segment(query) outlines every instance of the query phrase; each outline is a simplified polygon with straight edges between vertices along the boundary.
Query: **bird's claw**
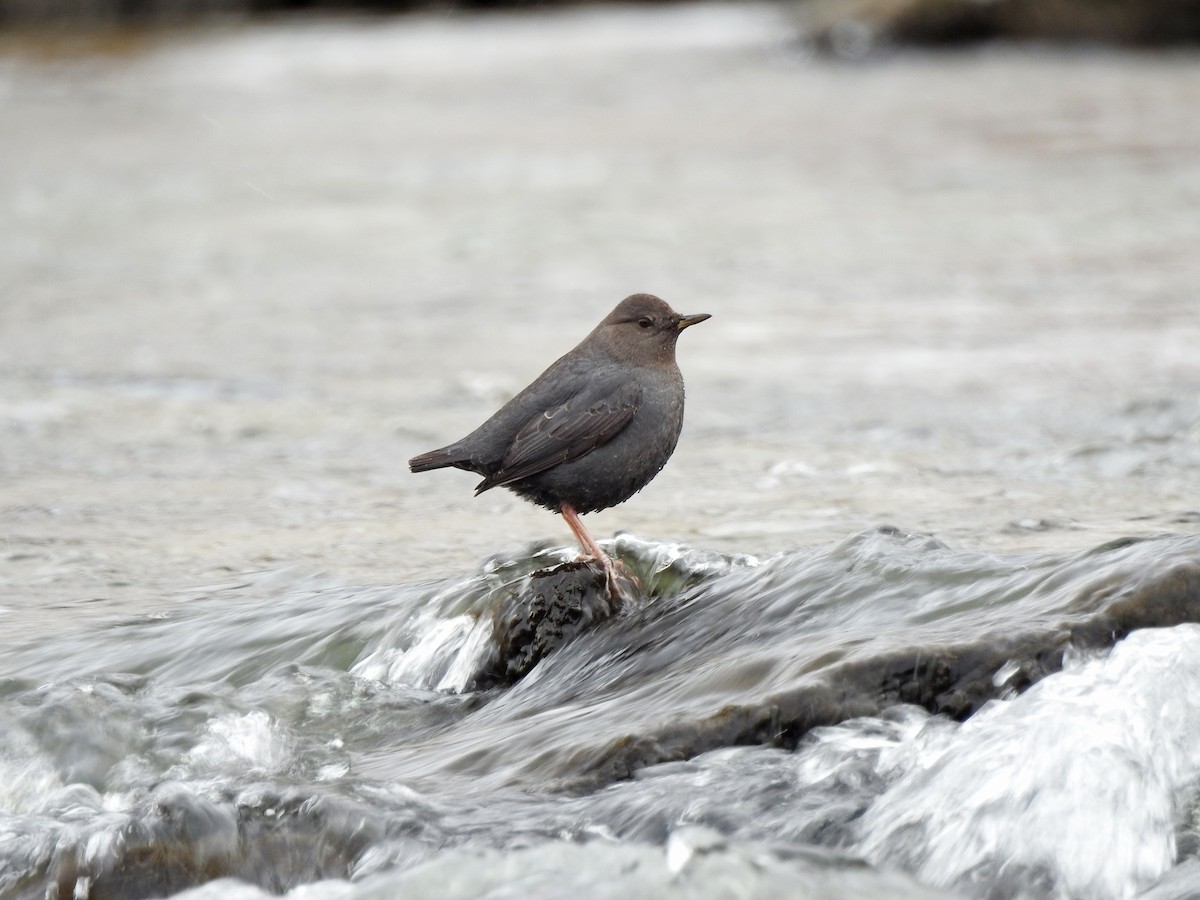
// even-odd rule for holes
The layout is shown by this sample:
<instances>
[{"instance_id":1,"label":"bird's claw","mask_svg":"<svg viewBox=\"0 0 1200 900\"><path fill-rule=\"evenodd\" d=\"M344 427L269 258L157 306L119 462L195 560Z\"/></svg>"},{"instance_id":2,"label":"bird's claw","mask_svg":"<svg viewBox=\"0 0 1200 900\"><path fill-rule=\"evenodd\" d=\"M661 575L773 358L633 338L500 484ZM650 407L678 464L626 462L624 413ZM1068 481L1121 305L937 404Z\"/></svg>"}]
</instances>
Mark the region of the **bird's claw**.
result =
<instances>
[{"instance_id":1,"label":"bird's claw","mask_svg":"<svg viewBox=\"0 0 1200 900\"><path fill-rule=\"evenodd\" d=\"M595 560L601 564L605 578L605 590L610 599L623 602L633 600L635 591L640 591L641 585L637 578L619 561L605 555Z\"/></svg>"}]
</instances>

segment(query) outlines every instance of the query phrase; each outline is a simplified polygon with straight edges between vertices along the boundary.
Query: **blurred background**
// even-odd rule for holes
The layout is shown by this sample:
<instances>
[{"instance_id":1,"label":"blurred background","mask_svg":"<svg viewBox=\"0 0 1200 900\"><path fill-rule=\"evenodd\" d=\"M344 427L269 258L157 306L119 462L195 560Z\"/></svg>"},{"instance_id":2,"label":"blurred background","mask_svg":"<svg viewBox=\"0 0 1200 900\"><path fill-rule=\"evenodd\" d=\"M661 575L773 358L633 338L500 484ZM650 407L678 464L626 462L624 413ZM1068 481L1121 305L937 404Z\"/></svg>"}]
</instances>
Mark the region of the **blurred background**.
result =
<instances>
[{"instance_id":1,"label":"blurred background","mask_svg":"<svg viewBox=\"0 0 1200 900\"><path fill-rule=\"evenodd\" d=\"M828 541L879 523L932 532L951 544L995 550L1085 547L1121 535L1200 530L1200 115L1200 4L1178 0L1035 0L561 5L0 0L0 552L13 597L7 621L50 628L44 609L147 608L264 570L322 574L338 582L392 583L445 577L528 541L569 542L561 521L500 491L472 498L473 477L454 471L411 477L408 457L462 436L581 337L625 294L649 290L684 312L714 314L680 343L690 405L680 448L660 478L627 504L591 517L593 530L755 554Z\"/></svg>"},{"instance_id":2,"label":"blurred background","mask_svg":"<svg viewBox=\"0 0 1200 900\"><path fill-rule=\"evenodd\" d=\"M1200 9L1196 0L836 0L590 4L236 2L232 0L0 0L0 881L2 897L265 897L510 896L618 895L877 896L1200 897L1200 628ZM645 594L619 611L576 597L567 578L523 578L575 549L562 519L457 470L410 475L408 458L464 436L594 327L625 295L645 290L709 319L679 340L688 404L679 448L662 473L631 501L584 518L644 579Z\"/></svg>"},{"instance_id":3,"label":"blurred background","mask_svg":"<svg viewBox=\"0 0 1200 900\"><path fill-rule=\"evenodd\" d=\"M1094 41L1147 46L1193 44L1200 40L1200 9L1194 0L883 0L793 0L794 11L809 19L813 38L842 53L867 38L914 44L961 44L1001 38L1038 39L1073 42ZM579 4L494 0L283 0L1 0L0 22L9 27L51 26L86 29L245 21L254 17L320 13L329 14L364 13L386 15L422 10L541 9Z\"/></svg>"}]
</instances>

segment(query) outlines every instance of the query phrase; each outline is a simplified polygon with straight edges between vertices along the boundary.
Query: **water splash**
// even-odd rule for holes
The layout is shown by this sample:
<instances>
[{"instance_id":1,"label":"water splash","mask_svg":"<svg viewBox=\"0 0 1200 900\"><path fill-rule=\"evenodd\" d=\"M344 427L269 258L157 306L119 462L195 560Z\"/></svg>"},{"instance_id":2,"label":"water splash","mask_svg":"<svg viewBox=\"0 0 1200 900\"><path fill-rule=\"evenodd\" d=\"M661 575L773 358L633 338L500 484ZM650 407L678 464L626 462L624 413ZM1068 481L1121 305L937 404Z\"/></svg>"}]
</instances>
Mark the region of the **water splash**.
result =
<instances>
[{"instance_id":1,"label":"water splash","mask_svg":"<svg viewBox=\"0 0 1200 900\"><path fill-rule=\"evenodd\" d=\"M279 773L285 770L293 757L293 751L287 736L265 711L257 710L246 713L220 716L208 722L205 735L185 757L187 767L197 772L222 773L239 776L247 774L261 777Z\"/></svg>"},{"instance_id":2,"label":"water splash","mask_svg":"<svg viewBox=\"0 0 1200 900\"><path fill-rule=\"evenodd\" d=\"M1176 856L1175 835L1200 774L1200 625L1182 625L1172 629L1136 631L1107 654L1047 678L1019 697L991 704L958 728L925 728L883 749L877 766L892 782L862 818L859 850L877 864L902 866L928 883L978 890L1003 884L1051 897L1126 898L1149 886L1172 866Z\"/></svg>"}]
</instances>

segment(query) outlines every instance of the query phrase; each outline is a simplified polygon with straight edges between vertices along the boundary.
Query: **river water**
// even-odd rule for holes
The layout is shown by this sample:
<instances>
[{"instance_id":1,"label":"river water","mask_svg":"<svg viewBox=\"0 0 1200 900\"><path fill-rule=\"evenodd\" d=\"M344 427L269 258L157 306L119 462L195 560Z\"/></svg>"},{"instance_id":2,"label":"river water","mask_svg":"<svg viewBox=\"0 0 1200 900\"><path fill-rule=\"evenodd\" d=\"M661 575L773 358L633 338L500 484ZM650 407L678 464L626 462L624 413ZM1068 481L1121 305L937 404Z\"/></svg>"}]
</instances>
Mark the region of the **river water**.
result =
<instances>
[{"instance_id":1,"label":"river water","mask_svg":"<svg viewBox=\"0 0 1200 900\"><path fill-rule=\"evenodd\" d=\"M767 6L684 6L300 21L113 39L91 47L5 39L0 62L0 897L905 897L1200 897L1200 314L1200 57L1006 47L940 55L893 53L853 64L812 57L787 11ZM408 474L404 459L465 434L632 291L655 291L682 312L714 315L679 342L689 408L678 452L651 487L588 524L642 581L637 595L615 606L579 567L562 521L499 491L474 499L466 473Z\"/></svg>"}]
</instances>

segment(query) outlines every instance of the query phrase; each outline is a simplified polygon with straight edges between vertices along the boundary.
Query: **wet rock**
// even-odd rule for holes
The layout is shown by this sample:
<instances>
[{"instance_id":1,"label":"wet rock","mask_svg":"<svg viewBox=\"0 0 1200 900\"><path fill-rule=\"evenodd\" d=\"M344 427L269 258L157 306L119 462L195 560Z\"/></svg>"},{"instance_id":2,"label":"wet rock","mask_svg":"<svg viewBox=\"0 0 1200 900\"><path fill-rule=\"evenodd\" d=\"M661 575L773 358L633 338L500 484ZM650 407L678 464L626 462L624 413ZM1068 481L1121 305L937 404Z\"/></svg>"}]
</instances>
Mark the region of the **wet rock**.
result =
<instances>
[{"instance_id":1,"label":"wet rock","mask_svg":"<svg viewBox=\"0 0 1200 900\"><path fill-rule=\"evenodd\" d=\"M159 791L151 816L131 822L108 858L81 867L78 852L65 852L53 873L59 896L75 896L77 884L87 883L89 900L132 900L170 895L220 878L235 878L279 894L299 885L328 878L349 878L351 866L367 848L379 843L389 828L380 815L348 800L299 794L262 797L252 805L209 801L179 787Z\"/></svg>"},{"instance_id":2,"label":"wet rock","mask_svg":"<svg viewBox=\"0 0 1200 900\"><path fill-rule=\"evenodd\" d=\"M583 561L575 561L533 572L493 610L493 638L491 655L482 663L467 688L473 691L511 684L525 675L544 657L562 646L596 622L610 617L621 609L623 599L606 591L604 572L596 565ZM630 582L623 586L623 593L632 596L635 589Z\"/></svg>"},{"instance_id":3,"label":"wet rock","mask_svg":"<svg viewBox=\"0 0 1200 900\"><path fill-rule=\"evenodd\" d=\"M1140 585L1117 582L1079 595L1073 605L1079 612L1049 628L1038 627L1004 636L993 634L978 640L943 646L932 653L928 646L910 654L896 654L845 666L836 677L849 694L878 709L899 703L910 703L961 721L969 717L985 703L1013 692L1021 692L1043 678L1062 669L1065 652L1099 650L1111 646L1138 628L1167 627L1200 620L1200 564L1179 564ZM801 706L783 717L799 725L807 718ZM795 733L803 733L808 728L794 728ZM1001 672L1012 673L1003 678L996 676Z\"/></svg>"}]
</instances>

